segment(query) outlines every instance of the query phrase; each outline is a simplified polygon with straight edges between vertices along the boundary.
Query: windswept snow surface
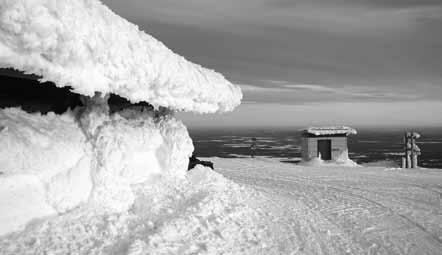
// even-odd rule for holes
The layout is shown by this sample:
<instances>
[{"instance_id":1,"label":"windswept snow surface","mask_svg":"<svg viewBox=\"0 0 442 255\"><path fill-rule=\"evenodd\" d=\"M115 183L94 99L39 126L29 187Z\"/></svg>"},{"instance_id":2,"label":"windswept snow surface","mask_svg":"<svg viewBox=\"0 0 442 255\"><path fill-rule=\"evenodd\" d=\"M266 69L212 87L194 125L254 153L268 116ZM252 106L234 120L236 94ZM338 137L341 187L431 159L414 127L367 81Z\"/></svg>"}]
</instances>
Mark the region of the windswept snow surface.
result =
<instances>
[{"instance_id":1,"label":"windswept snow surface","mask_svg":"<svg viewBox=\"0 0 442 255\"><path fill-rule=\"evenodd\" d=\"M135 196L134 204L128 211L116 213L98 213L90 209L81 207L61 215L35 221L23 231L4 236L0 240L0 254L214 254L441 254L442 244L441 192L442 174L441 170L415 169L401 170L395 169L352 167L307 167L281 163L274 159L260 158L227 159L211 158L215 165L217 172L200 166L189 172L184 179L170 179L162 175L132 186Z\"/></svg>"},{"instance_id":2,"label":"windswept snow surface","mask_svg":"<svg viewBox=\"0 0 442 255\"><path fill-rule=\"evenodd\" d=\"M294 247L288 254L442 254L442 169L401 169L331 166L309 167L280 163L273 159L264 158L248 159L229 159L211 158L219 173L246 188L251 188L260 192L263 203L258 207L274 220L287 235L281 236L281 247ZM274 249L273 254L284 254L283 250Z\"/></svg>"},{"instance_id":3,"label":"windswept snow surface","mask_svg":"<svg viewBox=\"0 0 442 255\"><path fill-rule=\"evenodd\" d=\"M23 231L4 236L0 240L0 254L172 254L275 254L281 252L288 253L296 248L295 243L286 239L289 234L288 229L270 215L266 205L270 201L252 188L246 188L234 183L208 168L198 166L181 179L172 180L160 175L141 184L132 185L136 196L134 204L128 212L100 214L87 208L79 208L62 215L33 222ZM280 210L279 215L283 216L285 212Z\"/></svg>"},{"instance_id":4,"label":"windswept snow surface","mask_svg":"<svg viewBox=\"0 0 442 255\"><path fill-rule=\"evenodd\" d=\"M85 95L93 96L94 92L111 93L117 94L133 102L145 101L155 106L162 106L177 110L192 111L200 113L209 113L230 111L240 104L242 96L240 88L230 83L220 74L192 63L173 52L153 37L139 30L137 26L118 16L97 0L0 0L0 67L9 67L42 76L42 80L53 81L58 87L71 86L75 92Z\"/></svg>"}]
</instances>

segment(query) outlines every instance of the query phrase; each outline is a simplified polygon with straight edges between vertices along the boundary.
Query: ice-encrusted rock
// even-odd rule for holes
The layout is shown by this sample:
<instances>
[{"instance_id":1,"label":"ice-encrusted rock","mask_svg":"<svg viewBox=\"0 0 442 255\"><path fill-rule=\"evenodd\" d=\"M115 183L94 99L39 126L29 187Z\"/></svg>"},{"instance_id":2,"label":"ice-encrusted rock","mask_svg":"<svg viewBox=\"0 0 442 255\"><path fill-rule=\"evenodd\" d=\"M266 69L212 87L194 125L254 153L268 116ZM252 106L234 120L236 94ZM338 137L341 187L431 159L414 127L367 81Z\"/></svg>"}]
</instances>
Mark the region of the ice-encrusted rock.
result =
<instances>
[{"instance_id":1,"label":"ice-encrusted rock","mask_svg":"<svg viewBox=\"0 0 442 255\"><path fill-rule=\"evenodd\" d=\"M74 92L92 97L95 92L118 94L134 103L145 101L157 107L161 106L176 110L191 111L201 113L209 113L230 111L240 104L242 96L240 88L230 83L220 74L190 62L173 52L156 39L142 31L135 25L118 16L98 0L0 0L0 67L11 67L24 72L39 75L44 80L53 81L58 87L71 86Z\"/></svg>"}]
</instances>

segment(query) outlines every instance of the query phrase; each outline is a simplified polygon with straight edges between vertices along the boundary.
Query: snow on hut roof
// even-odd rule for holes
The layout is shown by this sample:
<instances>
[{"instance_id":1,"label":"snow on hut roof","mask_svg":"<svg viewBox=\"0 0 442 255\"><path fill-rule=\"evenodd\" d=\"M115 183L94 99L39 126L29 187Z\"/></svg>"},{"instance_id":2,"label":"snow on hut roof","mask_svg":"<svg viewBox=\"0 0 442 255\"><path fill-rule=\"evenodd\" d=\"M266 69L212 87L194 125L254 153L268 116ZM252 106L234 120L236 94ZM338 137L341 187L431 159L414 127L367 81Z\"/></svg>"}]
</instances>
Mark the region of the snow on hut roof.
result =
<instances>
[{"instance_id":1,"label":"snow on hut roof","mask_svg":"<svg viewBox=\"0 0 442 255\"><path fill-rule=\"evenodd\" d=\"M356 130L352 128L344 126L333 126L329 127L310 127L304 130L303 131L309 134L316 135L316 136L323 135L344 135L342 134L348 135L353 134L357 134Z\"/></svg>"},{"instance_id":2,"label":"snow on hut roof","mask_svg":"<svg viewBox=\"0 0 442 255\"><path fill-rule=\"evenodd\" d=\"M96 92L119 94L134 103L145 101L155 106L162 106L180 110L207 113L231 111L240 104L242 97L240 88L230 83L220 74L190 62L173 52L153 37L139 30L137 26L115 14L98 0L0 0L0 67L11 67L27 73L41 76L43 81L53 81L58 87L70 86L74 92L91 96Z\"/></svg>"}]
</instances>

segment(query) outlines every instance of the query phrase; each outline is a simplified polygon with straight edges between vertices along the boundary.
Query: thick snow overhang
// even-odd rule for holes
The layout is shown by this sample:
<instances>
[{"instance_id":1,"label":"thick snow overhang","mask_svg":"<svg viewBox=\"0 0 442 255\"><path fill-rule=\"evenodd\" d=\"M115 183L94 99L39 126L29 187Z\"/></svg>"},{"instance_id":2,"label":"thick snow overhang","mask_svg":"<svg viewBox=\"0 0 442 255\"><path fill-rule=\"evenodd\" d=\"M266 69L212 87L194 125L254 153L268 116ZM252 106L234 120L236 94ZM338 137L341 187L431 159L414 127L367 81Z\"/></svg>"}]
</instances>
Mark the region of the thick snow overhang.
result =
<instances>
[{"instance_id":1,"label":"thick snow overhang","mask_svg":"<svg viewBox=\"0 0 442 255\"><path fill-rule=\"evenodd\" d=\"M310 127L301 131L305 134L307 134L317 136L326 136L341 135L345 135L347 136L351 134L357 134L356 130L352 128L344 126L336 127L337 126L334 126L330 127Z\"/></svg>"},{"instance_id":2,"label":"thick snow overhang","mask_svg":"<svg viewBox=\"0 0 442 255\"><path fill-rule=\"evenodd\" d=\"M92 96L96 92L113 93L126 98L133 103L144 101L156 106L162 106L177 110L205 113L223 112L230 111L240 104L242 97L240 88L230 83L220 74L190 62L174 53L163 44L151 36L139 30L137 26L123 19L97 0L0 0L0 67L11 67L24 72L41 76L43 81L52 81L59 87L70 86L75 93Z\"/></svg>"}]
</instances>

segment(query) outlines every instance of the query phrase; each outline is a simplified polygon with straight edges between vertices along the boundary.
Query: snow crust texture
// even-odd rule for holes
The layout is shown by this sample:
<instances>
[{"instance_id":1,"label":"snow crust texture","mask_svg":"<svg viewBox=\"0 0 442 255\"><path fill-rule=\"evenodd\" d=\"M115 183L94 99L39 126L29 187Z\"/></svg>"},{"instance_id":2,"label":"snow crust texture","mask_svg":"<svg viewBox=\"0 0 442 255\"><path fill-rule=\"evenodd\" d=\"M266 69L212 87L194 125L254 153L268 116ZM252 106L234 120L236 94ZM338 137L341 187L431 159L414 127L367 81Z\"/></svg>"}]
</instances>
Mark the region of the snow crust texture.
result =
<instances>
[{"instance_id":1,"label":"snow crust texture","mask_svg":"<svg viewBox=\"0 0 442 255\"><path fill-rule=\"evenodd\" d=\"M270 248L261 250L260 254L429 254L441 254L442 248L442 173L440 169L396 169L376 167L346 167L329 165L328 167L308 167L278 162L278 159L259 158L251 159L231 159L211 158L218 170L227 178L242 186L250 187L261 192L262 203L257 203L257 207L266 212L280 228L280 232L275 234L280 236L279 242ZM244 254L257 254L253 253L244 252Z\"/></svg>"},{"instance_id":2,"label":"snow crust texture","mask_svg":"<svg viewBox=\"0 0 442 255\"><path fill-rule=\"evenodd\" d=\"M127 210L135 201L132 185L145 182L156 175L166 176L171 179L184 177L187 170L188 159L193 150L192 142L183 124L171 116L154 117L152 112L136 113L127 110L118 114L108 115L105 110L97 105L91 105L80 114L82 119L78 120L80 112L69 112L62 115L49 114L45 115L24 113L21 109L13 108L0 111L0 184L0 211L5 212L0 215L0 234L22 229L30 220L59 213L64 213L77 207L86 204L100 212L119 212Z\"/></svg>"},{"instance_id":3,"label":"snow crust texture","mask_svg":"<svg viewBox=\"0 0 442 255\"><path fill-rule=\"evenodd\" d=\"M93 96L95 92L118 94L134 103L145 101L157 107L161 106L176 110L191 111L201 113L209 113L230 111L240 104L242 96L240 88L230 83L220 74L192 63L173 52L153 37L139 30L137 26L118 16L97 0L0 0L0 67L10 67L41 76L43 80L50 80L60 87L69 86L76 92L84 95Z\"/></svg>"}]
</instances>

